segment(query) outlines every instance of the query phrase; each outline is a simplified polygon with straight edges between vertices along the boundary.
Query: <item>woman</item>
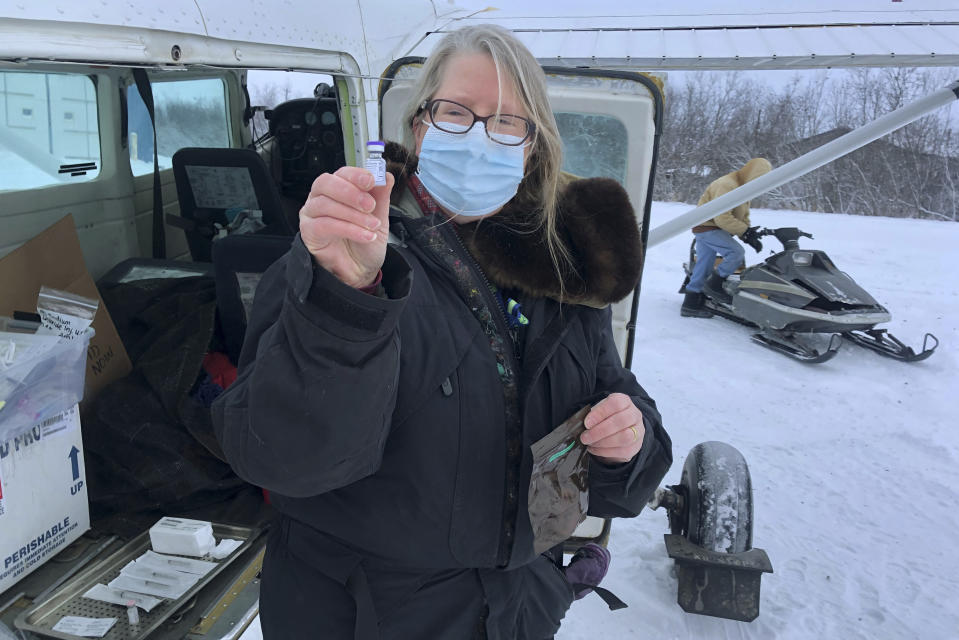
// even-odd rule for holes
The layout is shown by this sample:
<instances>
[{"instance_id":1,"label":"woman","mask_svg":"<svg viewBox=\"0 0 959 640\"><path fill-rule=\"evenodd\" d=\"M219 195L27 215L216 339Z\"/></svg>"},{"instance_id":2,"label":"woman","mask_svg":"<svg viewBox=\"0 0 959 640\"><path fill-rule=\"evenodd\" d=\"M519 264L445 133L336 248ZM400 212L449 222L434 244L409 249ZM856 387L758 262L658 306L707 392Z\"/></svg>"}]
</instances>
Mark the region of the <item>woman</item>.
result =
<instances>
[{"instance_id":1,"label":"woman","mask_svg":"<svg viewBox=\"0 0 959 640\"><path fill-rule=\"evenodd\" d=\"M527 501L532 462L530 446L585 405L591 405L582 442L590 447L589 514L606 517L637 515L671 463L670 442L654 404L619 360L612 337L609 304L633 291L639 272L639 236L626 193L611 179L578 180L560 174L561 146L547 100L544 74L529 52L506 30L481 25L447 34L424 67L407 120L410 152L390 144L387 185L375 187L368 171L351 166L317 178L300 213L300 233L288 255L269 270L259 287L236 381L213 408L218 438L238 475L269 490L280 516L268 542L261 591L261 621L266 638L551 638L575 594L556 561L562 553L535 554Z\"/></svg>"}]
</instances>

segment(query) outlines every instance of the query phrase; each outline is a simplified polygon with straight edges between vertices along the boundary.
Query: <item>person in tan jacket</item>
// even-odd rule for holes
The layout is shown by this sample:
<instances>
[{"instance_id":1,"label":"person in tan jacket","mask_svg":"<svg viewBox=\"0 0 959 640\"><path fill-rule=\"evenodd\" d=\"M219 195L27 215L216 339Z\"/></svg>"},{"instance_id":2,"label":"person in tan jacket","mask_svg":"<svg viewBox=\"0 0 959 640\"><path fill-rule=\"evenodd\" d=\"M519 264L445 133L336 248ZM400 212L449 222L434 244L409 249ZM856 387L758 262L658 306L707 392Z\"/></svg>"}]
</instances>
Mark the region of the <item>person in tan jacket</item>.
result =
<instances>
[{"instance_id":1,"label":"person in tan jacket","mask_svg":"<svg viewBox=\"0 0 959 640\"><path fill-rule=\"evenodd\" d=\"M749 202L738 205L714 218L694 227L696 260L690 279L685 288L686 294L681 309L681 315L691 317L709 317L713 314L704 306L704 296L729 305L733 300L723 287L726 278L742 264L744 259L744 249L732 236L737 236L754 248L757 253L763 249L757 234L758 227L750 225ZM772 168L770 162L764 158L753 158L742 167L712 182L699 200L698 205L702 205L743 185L747 182L768 173ZM712 267L716 255L722 256L722 261L714 271Z\"/></svg>"}]
</instances>

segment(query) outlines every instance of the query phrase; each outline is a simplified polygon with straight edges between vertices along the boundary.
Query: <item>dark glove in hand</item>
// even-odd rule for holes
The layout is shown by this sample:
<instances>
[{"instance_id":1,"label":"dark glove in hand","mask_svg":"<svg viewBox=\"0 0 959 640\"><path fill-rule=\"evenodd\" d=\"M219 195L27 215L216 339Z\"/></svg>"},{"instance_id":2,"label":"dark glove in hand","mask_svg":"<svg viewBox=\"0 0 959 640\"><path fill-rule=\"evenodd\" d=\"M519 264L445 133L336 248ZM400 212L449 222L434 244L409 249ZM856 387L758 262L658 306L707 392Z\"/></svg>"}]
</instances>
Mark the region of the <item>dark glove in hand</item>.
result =
<instances>
[{"instance_id":1,"label":"dark glove in hand","mask_svg":"<svg viewBox=\"0 0 959 640\"><path fill-rule=\"evenodd\" d=\"M743 241L751 246L757 253L761 252L763 247L758 235L758 226L754 226L748 228L741 236Z\"/></svg>"}]
</instances>

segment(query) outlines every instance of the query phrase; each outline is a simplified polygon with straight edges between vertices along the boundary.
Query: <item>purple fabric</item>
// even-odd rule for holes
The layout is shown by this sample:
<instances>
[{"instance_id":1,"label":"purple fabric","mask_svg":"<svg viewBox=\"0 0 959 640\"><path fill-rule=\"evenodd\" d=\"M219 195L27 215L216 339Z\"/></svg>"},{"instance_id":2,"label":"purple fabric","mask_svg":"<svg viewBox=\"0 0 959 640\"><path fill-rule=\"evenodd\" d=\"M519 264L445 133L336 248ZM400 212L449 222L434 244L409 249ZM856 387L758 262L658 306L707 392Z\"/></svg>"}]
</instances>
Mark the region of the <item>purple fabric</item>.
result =
<instances>
[{"instance_id":1,"label":"purple fabric","mask_svg":"<svg viewBox=\"0 0 959 640\"><path fill-rule=\"evenodd\" d=\"M598 586L607 573L611 558L610 552L606 548L594 543L589 543L577 550L569 564L564 570L567 579L572 585L580 584L594 586ZM591 589L586 588L576 592L575 599L580 599L590 593Z\"/></svg>"},{"instance_id":2,"label":"purple fabric","mask_svg":"<svg viewBox=\"0 0 959 640\"><path fill-rule=\"evenodd\" d=\"M192 393L192 397L206 407L210 407L215 399L222 393L224 389L214 382L209 373L202 371L200 376Z\"/></svg>"}]
</instances>

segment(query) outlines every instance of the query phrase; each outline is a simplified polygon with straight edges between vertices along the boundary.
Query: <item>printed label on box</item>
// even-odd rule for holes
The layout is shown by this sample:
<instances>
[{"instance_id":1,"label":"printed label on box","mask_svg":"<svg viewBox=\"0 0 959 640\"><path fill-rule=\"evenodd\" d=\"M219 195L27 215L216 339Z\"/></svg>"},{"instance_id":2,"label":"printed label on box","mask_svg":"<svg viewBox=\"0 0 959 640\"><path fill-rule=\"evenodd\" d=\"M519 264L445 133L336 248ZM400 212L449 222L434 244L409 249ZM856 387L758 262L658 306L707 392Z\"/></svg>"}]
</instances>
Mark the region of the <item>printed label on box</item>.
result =
<instances>
[{"instance_id":1,"label":"printed label on box","mask_svg":"<svg viewBox=\"0 0 959 640\"><path fill-rule=\"evenodd\" d=\"M64 412L51 417L45 420L39 425L41 432L41 437L46 438L51 436L59 432L64 432L73 424L70 419L72 416L72 410Z\"/></svg>"},{"instance_id":2,"label":"printed label on box","mask_svg":"<svg viewBox=\"0 0 959 640\"><path fill-rule=\"evenodd\" d=\"M0 503L0 592L5 591L69 544L89 528L89 513L85 480L79 413L76 406L64 414L35 425L25 433L0 444L0 473L2 477L2 495Z\"/></svg>"},{"instance_id":3,"label":"printed label on box","mask_svg":"<svg viewBox=\"0 0 959 640\"><path fill-rule=\"evenodd\" d=\"M3 516L5 511L4 507L3 490L3 484L2 469L0 469L0 516Z\"/></svg>"}]
</instances>

